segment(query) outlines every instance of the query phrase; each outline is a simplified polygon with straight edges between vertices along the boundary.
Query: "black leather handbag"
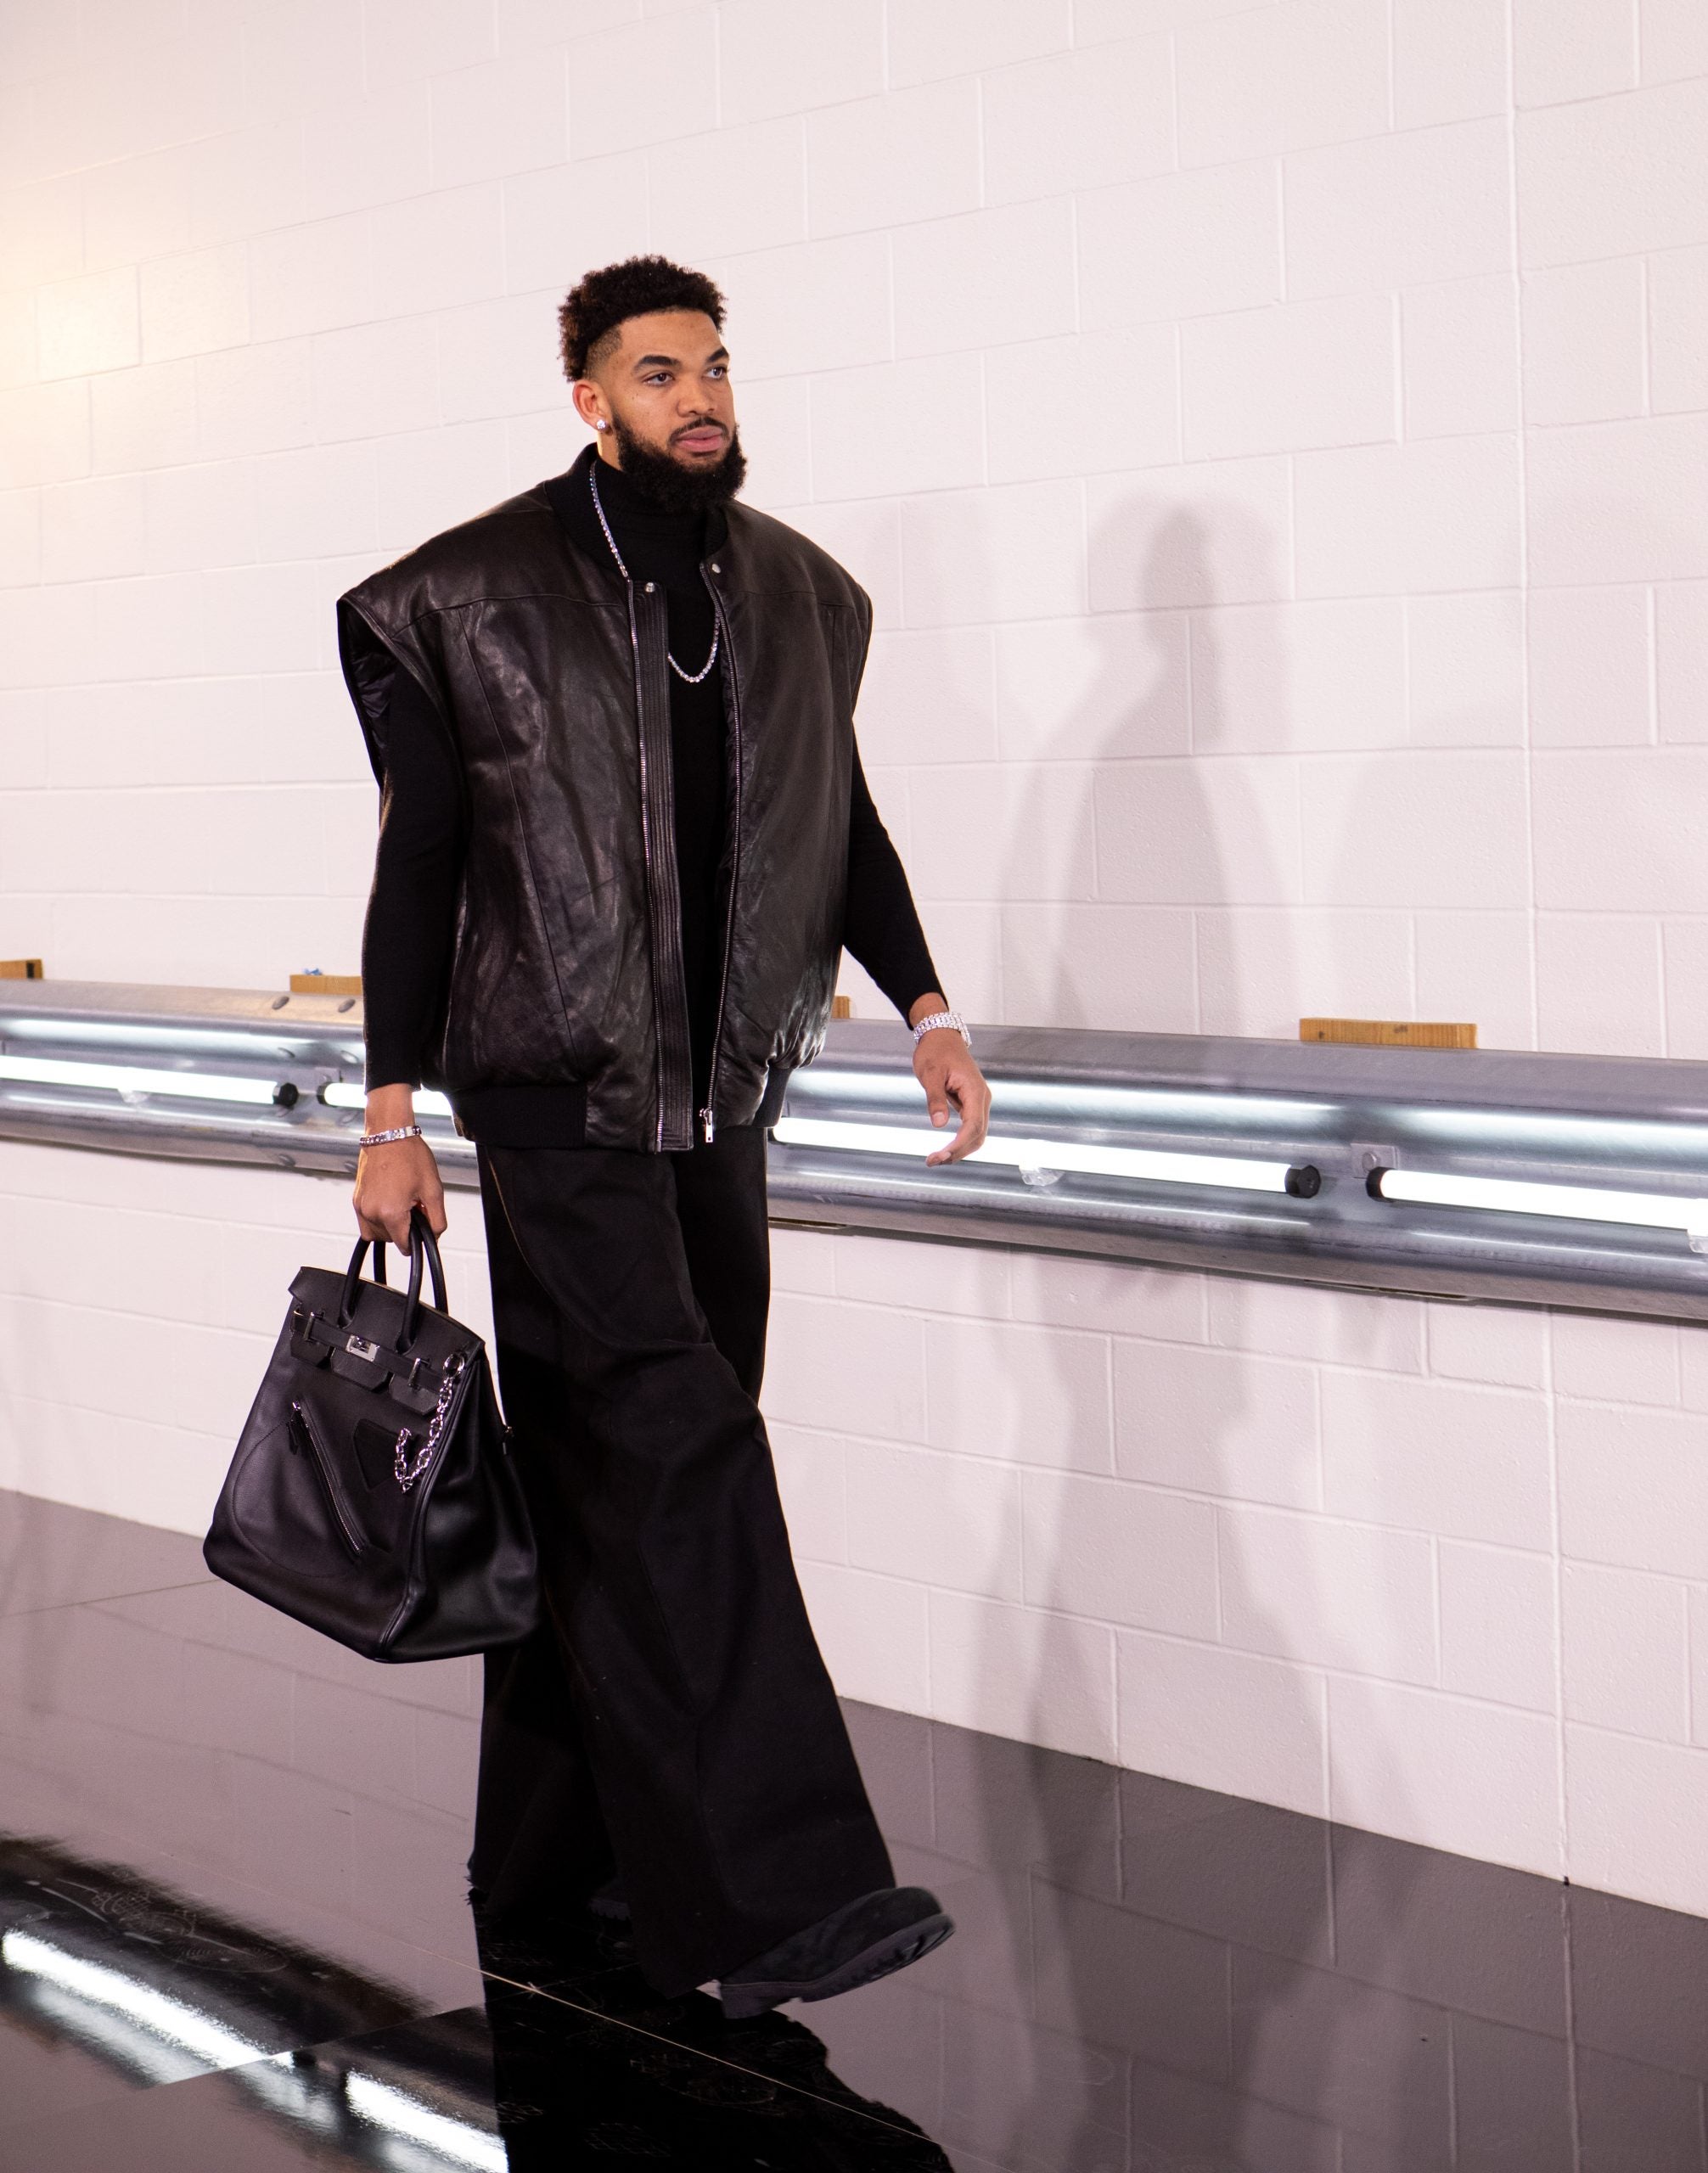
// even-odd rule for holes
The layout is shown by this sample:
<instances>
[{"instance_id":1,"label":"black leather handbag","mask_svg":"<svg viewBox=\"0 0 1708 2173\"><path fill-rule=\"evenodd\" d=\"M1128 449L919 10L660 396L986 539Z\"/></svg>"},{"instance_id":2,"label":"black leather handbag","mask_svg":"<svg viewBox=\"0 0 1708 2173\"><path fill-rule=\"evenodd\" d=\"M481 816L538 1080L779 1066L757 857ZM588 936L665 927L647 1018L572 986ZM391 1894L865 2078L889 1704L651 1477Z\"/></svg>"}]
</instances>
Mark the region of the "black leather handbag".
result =
<instances>
[{"instance_id":1,"label":"black leather handbag","mask_svg":"<svg viewBox=\"0 0 1708 2173\"><path fill-rule=\"evenodd\" d=\"M240 1438L202 1549L209 1569L222 1579L376 1661L424 1660L469 1654L522 1639L540 1619L539 1585L532 1532L481 1337L449 1316L437 1243L419 1206L413 1211L407 1294L385 1286L384 1239L374 1243L375 1282L358 1279L368 1238L357 1241L346 1272L303 1266L291 1282L289 1310ZM420 1302L424 1257L430 1265L434 1305Z\"/></svg>"}]
</instances>

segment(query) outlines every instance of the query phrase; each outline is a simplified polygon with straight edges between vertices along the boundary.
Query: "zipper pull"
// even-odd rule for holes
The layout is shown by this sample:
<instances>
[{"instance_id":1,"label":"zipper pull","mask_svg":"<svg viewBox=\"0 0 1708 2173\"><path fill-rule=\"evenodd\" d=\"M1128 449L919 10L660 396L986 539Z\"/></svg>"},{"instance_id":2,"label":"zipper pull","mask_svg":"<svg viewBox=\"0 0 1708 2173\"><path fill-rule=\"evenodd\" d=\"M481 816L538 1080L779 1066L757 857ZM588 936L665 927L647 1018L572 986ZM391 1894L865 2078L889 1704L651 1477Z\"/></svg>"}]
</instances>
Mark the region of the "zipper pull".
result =
<instances>
[{"instance_id":1,"label":"zipper pull","mask_svg":"<svg viewBox=\"0 0 1708 2173\"><path fill-rule=\"evenodd\" d=\"M713 1143L715 1137L715 1119L712 1109L709 1106L699 1110L705 1142L708 1144Z\"/></svg>"}]
</instances>

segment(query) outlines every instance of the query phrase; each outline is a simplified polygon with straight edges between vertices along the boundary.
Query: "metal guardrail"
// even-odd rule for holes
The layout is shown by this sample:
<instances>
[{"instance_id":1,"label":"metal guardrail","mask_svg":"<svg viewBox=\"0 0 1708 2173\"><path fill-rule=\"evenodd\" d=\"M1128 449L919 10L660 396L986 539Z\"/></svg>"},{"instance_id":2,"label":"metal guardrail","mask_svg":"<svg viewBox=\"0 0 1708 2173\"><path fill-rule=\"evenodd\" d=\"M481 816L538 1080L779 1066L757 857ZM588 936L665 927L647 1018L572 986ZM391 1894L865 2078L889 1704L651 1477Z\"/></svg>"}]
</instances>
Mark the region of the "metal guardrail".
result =
<instances>
[{"instance_id":1,"label":"metal guardrail","mask_svg":"<svg viewBox=\"0 0 1708 2173\"><path fill-rule=\"evenodd\" d=\"M256 1163L324 1174L353 1171L362 1120L362 1012L357 997L203 987L38 980L0 981L0 1136L186 1159ZM455 1134L449 1117L424 1119L447 1182L477 1182L473 1146Z\"/></svg>"},{"instance_id":2,"label":"metal guardrail","mask_svg":"<svg viewBox=\"0 0 1708 2173\"><path fill-rule=\"evenodd\" d=\"M1708 1320L1708 1064L1497 1052L1443 1053L1237 1039L984 1028L976 1047L997 1095L991 1148L975 1160L927 1170L922 1155L941 1141L928 1129L901 1026L835 1022L818 1061L794 1075L769 1153L773 1222L880 1232L1412 1294ZM333 1175L352 1171L362 1118L362 1007L348 996L21 980L0 985L0 1136L150 1154L251 1163ZM475 1185L475 1150L431 1096L417 1107L448 1185Z\"/></svg>"}]
</instances>

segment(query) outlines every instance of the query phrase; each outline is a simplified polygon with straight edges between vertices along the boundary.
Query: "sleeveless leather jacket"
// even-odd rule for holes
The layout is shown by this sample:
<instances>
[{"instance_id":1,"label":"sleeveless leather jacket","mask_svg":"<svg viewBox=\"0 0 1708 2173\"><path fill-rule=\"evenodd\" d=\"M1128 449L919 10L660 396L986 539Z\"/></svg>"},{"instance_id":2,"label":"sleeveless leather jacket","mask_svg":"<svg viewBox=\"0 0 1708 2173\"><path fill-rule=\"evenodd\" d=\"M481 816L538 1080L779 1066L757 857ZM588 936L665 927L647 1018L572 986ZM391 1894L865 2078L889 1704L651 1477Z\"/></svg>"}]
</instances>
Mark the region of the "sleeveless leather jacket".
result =
<instances>
[{"instance_id":1,"label":"sleeveless leather jacket","mask_svg":"<svg viewBox=\"0 0 1708 2173\"><path fill-rule=\"evenodd\" d=\"M540 485L434 538L347 592L337 604L341 661L376 778L384 788L390 693L399 668L414 674L441 712L462 757L469 817L442 1022L424 1063L423 1083L450 1096L461 1130L481 1137L479 1112L510 1096L553 1092L583 1107L587 1144L678 1152L716 1129L774 1115L787 1075L820 1048L838 974L846 884L854 705L870 640L870 599L834 559L786 525L734 503L702 569L720 626L727 715L729 818L718 893L725 922L722 983L707 1109L694 1111L675 863L665 596L593 563L570 540Z\"/></svg>"}]
</instances>

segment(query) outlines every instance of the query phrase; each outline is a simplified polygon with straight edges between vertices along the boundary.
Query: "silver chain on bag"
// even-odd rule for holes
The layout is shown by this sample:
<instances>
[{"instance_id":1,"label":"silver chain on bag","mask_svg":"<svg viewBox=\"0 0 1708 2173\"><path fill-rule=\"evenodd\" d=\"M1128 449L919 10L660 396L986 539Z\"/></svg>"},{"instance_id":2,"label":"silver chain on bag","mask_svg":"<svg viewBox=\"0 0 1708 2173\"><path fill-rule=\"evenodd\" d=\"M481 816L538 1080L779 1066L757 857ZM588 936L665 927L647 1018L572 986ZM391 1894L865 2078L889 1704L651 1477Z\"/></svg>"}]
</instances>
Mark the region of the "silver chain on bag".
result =
<instances>
[{"instance_id":1,"label":"silver chain on bag","mask_svg":"<svg viewBox=\"0 0 1708 2173\"><path fill-rule=\"evenodd\" d=\"M406 1495L433 1465L448 1411L467 1362L466 1353L456 1352L447 1360L425 1440L411 1459L409 1446L416 1438L413 1429L405 1425L397 1435L394 1455L394 1478Z\"/></svg>"}]
</instances>

